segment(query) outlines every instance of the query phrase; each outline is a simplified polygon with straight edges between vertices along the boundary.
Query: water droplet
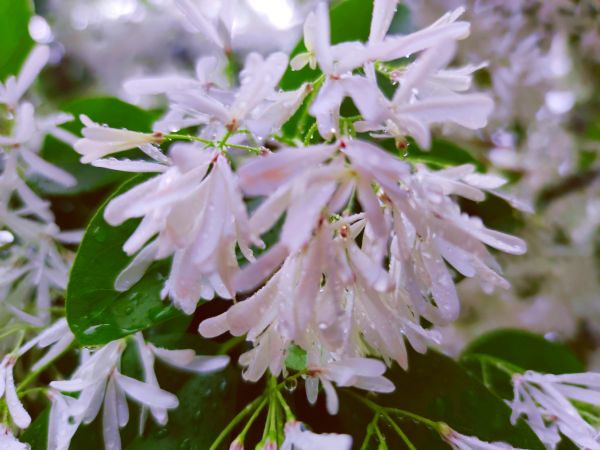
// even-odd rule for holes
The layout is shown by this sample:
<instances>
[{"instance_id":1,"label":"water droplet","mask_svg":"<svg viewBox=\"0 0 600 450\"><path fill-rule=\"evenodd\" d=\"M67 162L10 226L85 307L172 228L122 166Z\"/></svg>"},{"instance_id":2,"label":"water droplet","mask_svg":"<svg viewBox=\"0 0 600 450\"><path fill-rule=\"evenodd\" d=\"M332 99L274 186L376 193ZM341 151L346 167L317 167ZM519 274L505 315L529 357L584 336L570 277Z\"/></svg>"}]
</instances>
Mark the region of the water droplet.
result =
<instances>
[{"instance_id":1,"label":"water droplet","mask_svg":"<svg viewBox=\"0 0 600 450\"><path fill-rule=\"evenodd\" d=\"M10 244L14 241L14 235L9 231L5 230L1 230L0 233L0 247Z\"/></svg>"},{"instance_id":2,"label":"water droplet","mask_svg":"<svg viewBox=\"0 0 600 450\"><path fill-rule=\"evenodd\" d=\"M297 387L298 383L297 379L289 379L284 382L284 388L290 393L295 391Z\"/></svg>"}]
</instances>

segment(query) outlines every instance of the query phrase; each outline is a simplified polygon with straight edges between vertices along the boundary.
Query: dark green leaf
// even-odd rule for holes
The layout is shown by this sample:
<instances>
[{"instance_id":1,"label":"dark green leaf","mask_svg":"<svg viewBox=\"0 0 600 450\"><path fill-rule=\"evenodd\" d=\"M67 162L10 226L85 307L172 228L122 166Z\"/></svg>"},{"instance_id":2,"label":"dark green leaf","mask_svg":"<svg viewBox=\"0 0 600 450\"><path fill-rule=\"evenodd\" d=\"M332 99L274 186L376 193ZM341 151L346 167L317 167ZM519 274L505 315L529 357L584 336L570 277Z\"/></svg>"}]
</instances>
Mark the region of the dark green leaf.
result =
<instances>
[{"instance_id":1,"label":"dark green leaf","mask_svg":"<svg viewBox=\"0 0 600 450\"><path fill-rule=\"evenodd\" d=\"M4 0L0 2L0 81L4 81L9 75L17 75L21 66L33 45L33 41L29 35L28 28L29 20L33 10L30 0Z\"/></svg>"},{"instance_id":2,"label":"dark green leaf","mask_svg":"<svg viewBox=\"0 0 600 450\"><path fill-rule=\"evenodd\" d=\"M463 356L477 354L488 355L508 362L525 370L532 370L545 373L552 373L556 374L581 372L585 370L583 365L573 353L565 345L555 342L548 341L541 336L521 330L506 329L491 332L479 338L470 344L463 352Z\"/></svg>"},{"instance_id":3,"label":"dark green leaf","mask_svg":"<svg viewBox=\"0 0 600 450\"><path fill-rule=\"evenodd\" d=\"M228 424L238 411L237 401L239 384L239 374L232 368L225 371L207 375L196 376L185 384L177 394L180 404L178 408L169 414L169 421L166 427L160 427L153 423L148 426L144 436L138 438L127 446L127 450L171 450L175 449L196 450L207 450L215 439Z\"/></svg>"},{"instance_id":4,"label":"dark green leaf","mask_svg":"<svg viewBox=\"0 0 600 450\"><path fill-rule=\"evenodd\" d=\"M513 427L510 422L510 409L501 399L486 389L479 381L472 377L453 360L430 350L425 356L411 351L409 370L405 372L396 366L385 374L394 382L396 389L393 394L377 396L374 400L379 405L406 410L431 420L445 422L460 433L478 437L488 442L501 441L509 443L516 447L533 450L538 449L543 450L544 446L524 422L520 421ZM346 398L340 408L340 413L346 431L353 435L357 444L361 442L367 425L374 415L356 400ZM399 425L418 449L434 450L439 449L447 450L448 446L442 442L436 432L408 420L400 420ZM393 430L384 427L390 442L395 442ZM401 445L395 446L389 448L406 448Z\"/></svg>"},{"instance_id":5,"label":"dark green leaf","mask_svg":"<svg viewBox=\"0 0 600 450\"><path fill-rule=\"evenodd\" d=\"M118 292L113 289L115 279L131 260L122 250L123 244L135 229L139 220L130 220L117 227L110 227L103 218L106 202L90 222L76 256L71 272L66 296L67 302L67 317L70 326L80 343L87 345L103 344L182 314L169 303L161 300L160 294L169 265L168 261L161 261L153 264L142 279L127 292ZM139 176L122 185L115 193L113 197L128 190L147 177Z\"/></svg>"}]
</instances>

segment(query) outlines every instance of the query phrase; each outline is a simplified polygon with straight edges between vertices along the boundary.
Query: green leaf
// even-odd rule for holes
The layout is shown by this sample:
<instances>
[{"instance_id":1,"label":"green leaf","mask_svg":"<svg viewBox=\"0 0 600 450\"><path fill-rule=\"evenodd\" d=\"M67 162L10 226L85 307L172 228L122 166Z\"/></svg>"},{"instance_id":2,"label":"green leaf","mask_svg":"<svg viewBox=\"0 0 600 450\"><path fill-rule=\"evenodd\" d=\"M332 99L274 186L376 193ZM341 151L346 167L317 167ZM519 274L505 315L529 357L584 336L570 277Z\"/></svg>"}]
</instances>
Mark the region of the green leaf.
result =
<instances>
[{"instance_id":1,"label":"green leaf","mask_svg":"<svg viewBox=\"0 0 600 450\"><path fill-rule=\"evenodd\" d=\"M9 75L17 75L22 64L26 58L34 43L29 35L28 28L29 20L33 10L32 4L30 0L4 0L0 2L0 81L4 81Z\"/></svg>"},{"instance_id":2,"label":"green leaf","mask_svg":"<svg viewBox=\"0 0 600 450\"><path fill-rule=\"evenodd\" d=\"M236 370L230 368L225 371L207 375L198 375L186 383L177 394L180 404L177 409L169 413L169 421L166 427L159 427L153 422L149 423L143 437L139 437L127 446L127 450L171 450L175 449L196 450L207 450L216 438L228 424L238 411L238 402L239 378Z\"/></svg>"},{"instance_id":3,"label":"green leaf","mask_svg":"<svg viewBox=\"0 0 600 450\"><path fill-rule=\"evenodd\" d=\"M525 370L532 370L540 372L557 374L581 372L585 370L584 366L568 347L560 343L548 341L541 336L523 330L505 329L491 332L482 336L470 344L463 352L463 357L476 354L492 356L508 362Z\"/></svg>"},{"instance_id":4,"label":"green leaf","mask_svg":"<svg viewBox=\"0 0 600 450\"><path fill-rule=\"evenodd\" d=\"M305 350L300 347L296 345L292 345L289 349L285 364L289 368L293 370L300 371L306 369L307 365L307 354Z\"/></svg>"},{"instance_id":5,"label":"green leaf","mask_svg":"<svg viewBox=\"0 0 600 450\"><path fill-rule=\"evenodd\" d=\"M514 427L510 422L510 409L501 399L486 389L479 381L472 377L453 360L434 351L430 351L424 356L411 351L409 370L405 371L396 366L387 372L386 376L394 382L396 389L394 393L386 395L380 395L373 399L379 405L406 410L431 420L444 422L459 432L467 435L476 436L485 441L504 441L518 448L543 450L544 446L524 422L520 420ZM373 413L356 400L344 396L340 411L342 422L344 429L355 437L355 444L360 445L367 425L373 417ZM436 450L449 448L435 432L410 420L403 419L397 422L418 449ZM384 427L390 448L405 448L403 444L390 445L398 440L391 428Z\"/></svg>"},{"instance_id":6,"label":"green leaf","mask_svg":"<svg viewBox=\"0 0 600 450\"><path fill-rule=\"evenodd\" d=\"M46 450L47 446L48 426L50 408L45 408L33 421L20 438L21 441L30 445L32 450Z\"/></svg>"},{"instance_id":7,"label":"green leaf","mask_svg":"<svg viewBox=\"0 0 600 450\"><path fill-rule=\"evenodd\" d=\"M67 317L70 327L80 343L84 345L99 345L120 338L182 314L169 303L161 300L160 294L170 263L164 260L154 263L139 282L126 292L116 292L113 287L115 279L131 260L122 250L122 246L135 229L140 220L130 220L117 227L108 226L103 217L104 210L110 198L100 209L92 219L86 231L74 261L69 280L66 296ZM113 194L112 198L126 191L148 177L143 174L125 183Z\"/></svg>"},{"instance_id":8,"label":"green leaf","mask_svg":"<svg viewBox=\"0 0 600 450\"><path fill-rule=\"evenodd\" d=\"M480 162L475 159L469 151L449 141L442 139L433 139L430 150L424 150L419 147L414 140L410 139L409 144L403 155L398 155L414 163L422 163L436 169L454 166L462 164L473 164L477 169L482 170L483 166ZM383 145L389 152L400 153L396 148L393 140L386 140Z\"/></svg>"},{"instance_id":9,"label":"green leaf","mask_svg":"<svg viewBox=\"0 0 600 450\"><path fill-rule=\"evenodd\" d=\"M96 190L104 187L121 183L131 176L127 173L100 168L78 162L81 156L68 145L51 136L47 136L40 154L45 160L62 168L76 177L77 185L70 188L66 188L43 178L38 176L32 177L31 181L36 189L47 195L75 195ZM116 128L125 128L135 131L150 132L154 119L153 115L137 107L112 97L95 97L75 100L63 106L61 110L73 114L74 120L64 125L64 128L76 135L80 135L82 126L78 116L85 114L95 121ZM133 149L133 155L142 156L139 152Z\"/></svg>"}]
</instances>

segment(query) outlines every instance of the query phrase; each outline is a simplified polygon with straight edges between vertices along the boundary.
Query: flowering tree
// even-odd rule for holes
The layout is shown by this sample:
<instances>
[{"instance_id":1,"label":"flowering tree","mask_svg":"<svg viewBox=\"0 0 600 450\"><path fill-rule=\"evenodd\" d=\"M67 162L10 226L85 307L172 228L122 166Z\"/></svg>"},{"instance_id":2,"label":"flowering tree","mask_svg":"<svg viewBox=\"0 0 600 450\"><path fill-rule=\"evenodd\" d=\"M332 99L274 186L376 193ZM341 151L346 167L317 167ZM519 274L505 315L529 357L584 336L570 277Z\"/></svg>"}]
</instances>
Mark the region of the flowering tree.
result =
<instances>
[{"instance_id":1,"label":"flowering tree","mask_svg":"<svg viewBox=\"0 0 600 450\"><path fill-rule=\"evenodd\" d=\"M480 337L452 352L452 331L460 330L462 285L472 285L481 296L513 289L502 272L528 250L525 240L483 223L494 204L502 204L510 217L526 217L534 208L511 193L509 179L488 160L457 145L483 137L488 120L503 121L491 95L474 87L473 78L487 66L482 60L453 64L472 28L460 6L410 32L406 28L408 9L394 0L315 2L303 16L302 37L292 53L242 51L235 39L237 2L221 2L210 13L191 0L173 0L187 26L205 45L194 75L155 75L128 79L123 86L128 96L153 107L142 109L114 98L82 97L59 105L33 84L53 55L50 46L33 42L26 30L39 31L26 1L5 2L0 8L0 26L8 30L0 59L0 207L1 291L0 442L7 449L127 448L340 450L353 448L462 449L600 449L600 374L589 372L567 346L523 331L503 329ZM457 143L436 137L443 128Z\"/></svg>"}]
</instances>

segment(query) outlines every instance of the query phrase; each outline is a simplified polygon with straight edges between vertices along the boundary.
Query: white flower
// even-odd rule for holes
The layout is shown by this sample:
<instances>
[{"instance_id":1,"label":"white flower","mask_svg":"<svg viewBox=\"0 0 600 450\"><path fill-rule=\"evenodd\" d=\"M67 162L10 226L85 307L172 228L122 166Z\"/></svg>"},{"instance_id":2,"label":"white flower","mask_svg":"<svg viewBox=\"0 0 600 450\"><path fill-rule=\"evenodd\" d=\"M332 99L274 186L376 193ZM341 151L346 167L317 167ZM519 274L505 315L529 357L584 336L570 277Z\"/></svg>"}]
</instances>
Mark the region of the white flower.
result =
<instances>
[{"instance_id":1,"label":"white flower","mask_svg":"<svg viewBox=\"0 0 600 450\"><path fill-rule=\"evenodd\" d=\"M84 126L82 133L84 137L76 142L74 146L75 150L82 155L81 162L88 163L101 158L110 154L115 153L149 144L161 143L163 139L162 134L157 132L152 134L136 132L124 129L116 129L96 123L86 116L81 114L80 119Z\"/></svg>"},{"instance_id":2,"label":"white flower","mask_svg":"<svg viewBox=\"0 0 600 450\"><path fill-rule=\"evenodd\" d=\"M140 332L135 337L144 373L144 382L135 379L120 373L119 369L121 356L126 346L125 340L113 341L94 352L91 356L85 351L82 363L69 380L51 382L49 386L58 391L80 393L76 399L51 392L52 406L50 417L50 433L55 437L49 450L60 450L68 448L71 439L80 423L87 424L93 421L103 406L103 433L106 450L119 450L121 446L119 430L128 423L129 415L126 396L139 403L143 409L149 409L157 423L163 425L167 424L167 410L178 407L178 398L160 388L154 370L155 356L170 365L196 373L204 373L219 370L226 366L229 360L228 356L198 356L191 350L170 350L158 348L145 342Z\"/></svg>"},{"instance_id":3,"label":"white flower","mask_svg":"<svg viewBox=\"0 0 600 450\"><path fill-rule=\"evenodd\" d=\"M0 424L0 447L4 450L30 450L30 445L25 443L20 442L5 425Z\"/></svg>"},{"instance_id":4,"label":"white flower","mask_svg":"<svg viewBox=\"0 0 600 450\"><path fill-rule=\"evenodd\" d=\"M521 450L503 442L485 442L473 436L468 436L457 432L446 425L444 430L442 432L443 439L451 445L453 449L458 450Z\"/></svg>"},{"instance_id":5,"label":"white flower","mask_svg":"<svg viewBox=\"0 0 600 450\"><path fill-rule=\"evenodd\" d=\"M30 53L23 65L20 73L17 77L13 76L9 77L4 84L0 83L0 102L8 106L14 110L23 96L37 77L43 68L48 62L50 51L47 46L36 46Z\"/></svg>"},{"instance_id":6,"label":"white flower","mask_svg":"<svg viewBox=\"0 0 600 450\"><path fill-rule=\"evenodd\" d=\"M142 333L136 333L135 338L144 372L145 383L158 387L158 382L154 370L155 357L173 367L196 373L206 373L220 370L227 366L229 360L229 356L202 356L196 355L194 351L189 349L179 350L170 350L156 347L152 344L148 344L144 341ZM167 408L152 407L150 410L153 416L158 423L164 425L167 421Z\"/></svg>"},{"instance_id":7,"label":"white flower","mask_svg":"<svg viewBox=\"0 0 600 450\"><path fill-rule=\"evenodd\" d=\"M559 431L580 447L592 450L600 448L598 431L583 418L571 401L573 400L597 406L600 406L600 374L590 372L584 373L559 375L543 374L530 371L523 374L513 376L514 398L510 405L513 410L511 420L514 424L521 415L525 416L528 423L540 439L550 448L554 449L560 440Z\"/></svg>"},{"instance_id":8,"label":"white flower","mask_svg":"<svg viewBox=\"0 0 600 450\"><path fill-rule=\"evenodd\" d=\"M196 32L200 33L209 41L227 54L231 53L232 49L232 34L234 14L238 0L230 0L221 4L215 19L208 18L199 7L189 0L176 0L176 5L181 11L188 22Z\"/></svg>"},{"instance_id":9,"label":"white flower","mask_svg":"<svg viewBox=\"0 0 600 450\"><path fill-rule=\"evenodd\" d=\"M205 115L208 122L215 122L223 126L230 131L235 131L242 127L248 120L260 121L260 115L256 110L265 100L272 98L275 93L275 89L285 70L288 62L288 57L284 53L276 52L264 58L257 53L251 53L247 56L244 67L240 74L240 87L234 92L226 92L221 94L191 90L181 91L170 94L173 101L171 108L179 108L187 112L186 117L190 115ZM289 100L283 99L284 103ZM290 111L290 115L294 112Z\"/></svg>"},{"instance_id":10,"label":"white flower","mask_svg":"<svg viewBox=\"0 0 600 450\"><path fill-rule=\"evenodd\" d=\"M249 245L262 243L251 233L245 208L237 184L237 179L224 156L215 150L206 150L199 146L191 144L179 144L172 147L164 173L141 184L112 200L105 210L105 218L111 225L117 225L132 217L143 217L142 222L124 245L123 250L130 255L139 252L130 264L124 269L115 282L116 290L126 291L141 278L152 261L174 255L171 272L163 290L163 296L170 296L178 308L191 315L199 298L212 299L215 293L224 298L234 297L233 277L237 269L235 250L236 242L249 260L253 259ZM155 235L159 236L147 244Z\"/></svg>"},{"instance_id":11,"label":"white flower","mask_svg":"<svg viewBox=\"0 0 600 450\"><path fill-rule=\"evenodd\" d=\"M0 363L0 399L4 396L10 417L16 426L20 428L27 428L31 422L31 418L29 414L25 409L19 398L15 385L13 371L14 366L16 362L16 358L10 355L6 355Z\"/></svg>"},{"instance_id":12,"label":"white flower","mask_svg":"<svg viewBox=\"0 0 600 450\"><path fill-rule=\"evenodd\" d=\"M383 376L386 369L385 363L374 359L353 357L342 358L338 360L334 359L322 361L323 357L319 352L309 352L309 358L307 369L309 376L306 381L306 392L309 402L315 404L318 395L319 381L322 385L326 396L327 411L332 415L337 414L339 407L339 400L332 382L341 387L354 387L374 392L387 393L393 392L395 388L392 382Z\"/></svg>"},{"instance_id":13,"label":"white flower","mask_svg":"<svg viewBox=\"0 0 600 450\"><path fill-rule=\"evenodd\" d=\"M352 446L352 439L350 435L334 434L318 434L310 431L300 422L295 421L291 421L286 423L284 430L285 432L285 439L280 450L350 450Z\"/></svg>"},{"instance_id":14,"label":"white flower","mask_svg":"<svg viewBox=\"0 0 600 450\"><path fill-rule=\"evenodd\" d=\"M315 70L317 66L317 60L314 51L314 44L318 37L317 35L315 13L311 12L305 20L303 29L304 33L304 40L306 51L297 55L291 59L290 64L291 68L296 71L301 69L307 65L313 70Z\"/></svg>"},{"instance_id":15,"label":"white flower","mask_svg":"<svg viewBox=\"0 0 600 450\"><path fill-rule=\"evenodd\" d=\"M468 90L471 76L464 74L462 78L455 73L441 70L452 58L454 46L446 43L431 48L422 53L396 80L400 85L391 101L387 100L371 80L356 78L355 83L359 82L356 90L351 93L365 121L356 124L358 131L369 131L384 129L386 134L401 139L410 134L422 147L429 148L431 139L429 129L430 125L437 123L454 123L470 129L476 129L484 127L493 108L493 103L490 97L480 94L460 94L454 91ZM357 101L360 96L376 98L385 111L371 107L369 103Z\"/></svg>"}]
</instances>

